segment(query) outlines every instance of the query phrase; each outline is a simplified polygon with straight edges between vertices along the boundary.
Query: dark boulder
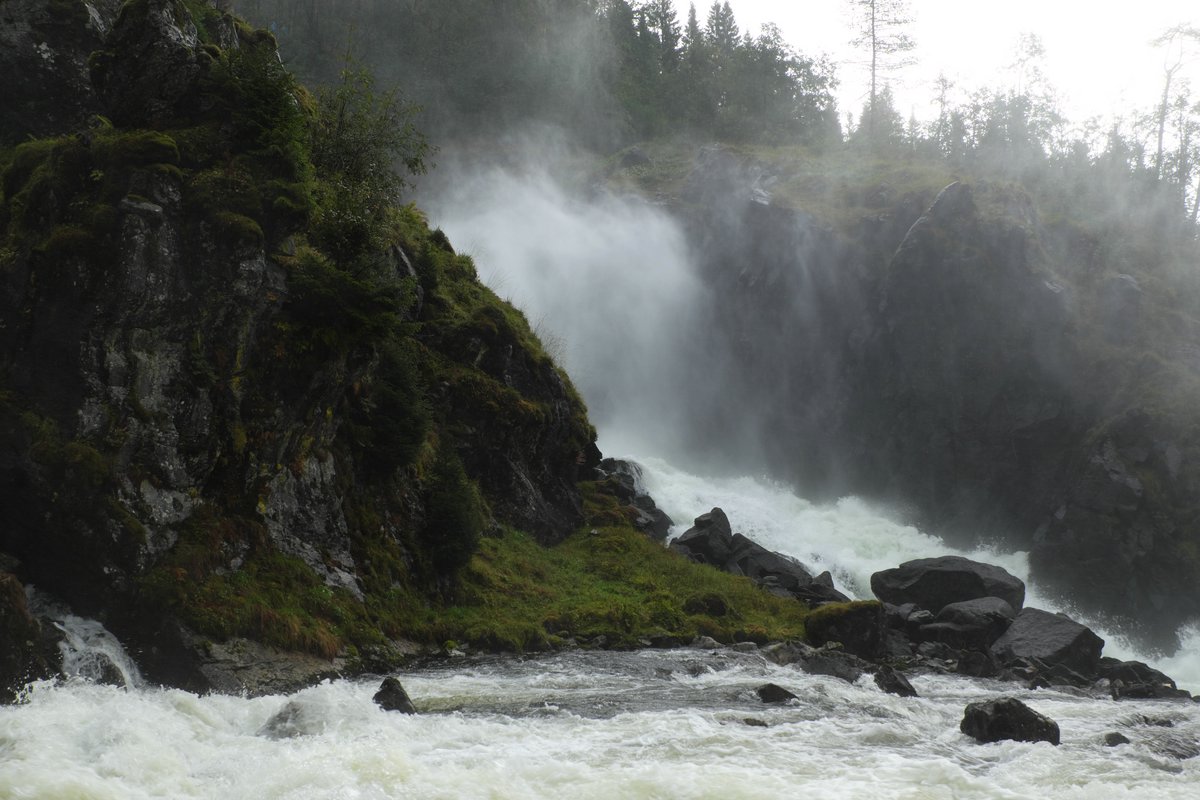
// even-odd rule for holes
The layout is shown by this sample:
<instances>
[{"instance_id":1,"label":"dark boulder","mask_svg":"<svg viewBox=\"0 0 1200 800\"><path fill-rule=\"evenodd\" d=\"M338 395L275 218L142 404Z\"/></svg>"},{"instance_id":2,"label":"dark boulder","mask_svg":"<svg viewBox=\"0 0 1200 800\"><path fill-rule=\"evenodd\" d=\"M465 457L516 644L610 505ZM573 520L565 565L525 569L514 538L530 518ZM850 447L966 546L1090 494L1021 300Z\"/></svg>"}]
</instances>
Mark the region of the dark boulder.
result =
<instances>
[{"instance_id":1,"label":"dark boulder","mask_svg":"<svg viewBox=\"0 0 1200 800\"><path fill-rule=\"evenodd\" d=\"M1122 662L1112 658L1101 658L1098 670L1100 678L1108 681L1110 693L1114 700L1133 699L1187 699L1191 697L1190 693L1177 687L1175 681L1165 674L1141 662L1135 661Z\"/></svg>"},{"instance_id":2,"label":"dark boulder","mask_svg":"<svg viewBox=\"0 0 1200 800\"><path fill-rule=\"evenodd\" d=\"M1062 666L1085 678L1092 678L1097 675L1100 656L1104 641L1089 629L1065 616L1033 608L1026 608L1020 612L1006 632L993 644L992 649L1000 661L1005 664L1018 659L1035 659L1048 667Z\"/></svg>"},{"instance_id":3,"label":"dark boulder","mask_svg":"<svg viewBox=\"0 0 1200 800\"><path fill-rule=\"evenodd\" d=\"M959 556L943 556L906 562L898 567L878 572L871 576L871 589L880 600L896 605L910 603L936 613L949 604L986 597L996 597L1005 601L1015 610L1021 610L1024 601L1025 589L1023 582L1000 567L973 561Z\"/></svg>"},{"instance_id":4,"label":"dark boulder","mask_svg":"<svg viewBox=\"0 0 1200 800\"><path fill-rule=\"evenodd\" d=\"M948 604L936 616L934 622L922 625L918 628L915 637L918 641L933 641L942 642L954 648L964 650L985 650L1008 628L1016 614L1008 603L995 596Z\"/></svg>"},{"instance_id":5,"label":"dark boulder","mask_svg":"<svg viewBox=\"0 0 1200 800\"><path fill-rule=\"evenodd\" d=\"M759 687L756 692L760 699L765 703L784 703L798 698L795 694L773 683L768 683Z\"/></svg>"},{"instance_id":6,"label":"dark boulder","mask_svg":"<svg viewBox=\"0 0 1200 800\"><path fill-rule=\"evenodd\" d=\"M1045 741L1057 746L1060 742L1059 726L1054 721L1030 708L1016 698L1002 698L994 700L967 704L959 729L965 734L983 742L993 742L1008 740L1034 742Z\"/></svg>"},{"instance_id":7,"label":"dark boulder","mask_svg":"<svg viewBox=\"0 0 1200 800\"><path fill-rule=\"evenodd\" d=\"M905 676L889 666L884 665L879 667L874 676L875 683L882 691L903 697L917 697L917 693Z\"/></svg>"},{"instance_id":8,"label":"dark boulder","mask_svg":"<svg viewBox=\"0 0 1200 800\"><path fill-rule=\"evenodd\" d=\"M882 605L876 601L862 601L842 604L829 604L814 610L805 621L806 634L809 642L818 647L830 642L839 642L845 651L867 659L878 658L882 650L884 623L884 614Z\"/></svg>"},{"instance_id":9,"label":"dark boulder","mask_svg":"<svg viewBox=\"0 0 1200 800\"><path fill-rule=\"evenodd\" d=\"M1105 746L1110 747L1115 747L1125 744L1129 744L1131 740L1119 732L1110 732L1105 735L1104 740Z\"/></svg>"},{"instance_id":10,"label":"dark boulder","mask_svg":"<svg viewBox=\"0 0 1200 800\"><path fill-rule=\"evenodd\" d=\"M713 566L736 575L749 577L766 590L783 597L791 596L808 603L846 602L850 599L834 588L831 575L827 572L816 577L801 563L787 556L768 550L741 534L733 534L728 518L720 508L714 508L709 512L696 518L692 527L670 544L671 549L695 561Z\"/></svg>"},{"instance_id":11,"label":"dark boulder","mask_svg":"<svg viewBox=\"0 0 1200 800\"><path fill-rule=\"evenodd\" d=\"M685 548L688 558L722 568L733 554L733 534L729 521L722 509L714 507L711 511L694 518L693 527L678 537L672 544L673 549Z\"/></svg>"},{"instance_id":12,"label":"dark boulder","mask_svg":"<svg viewBox=\"0 0 1200 800\"><path fill-rule=\"evenodd\" d=\"M383 680L380 688L373 697L373 701L385 711L393 711L408 714L413 714L417 712L411 700L399 681L394 677L388 677Z\"/></svg>"}]
</instances>

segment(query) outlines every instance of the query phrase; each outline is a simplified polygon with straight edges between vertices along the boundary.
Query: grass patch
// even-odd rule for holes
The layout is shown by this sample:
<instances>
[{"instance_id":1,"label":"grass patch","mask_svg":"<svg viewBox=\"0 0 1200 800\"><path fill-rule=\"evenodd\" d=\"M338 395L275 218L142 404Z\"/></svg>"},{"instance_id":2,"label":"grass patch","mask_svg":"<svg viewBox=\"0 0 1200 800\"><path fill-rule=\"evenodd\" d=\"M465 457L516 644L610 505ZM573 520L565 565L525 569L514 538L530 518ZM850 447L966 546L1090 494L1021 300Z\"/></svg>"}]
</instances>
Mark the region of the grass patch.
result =
<instances>
[{"instance_id":1,"label":"grass patch","mask_svg":"<svg viewBox=\"0 0 1200 800\"><path fill-rule=\"evenodd\" d=\"M745 577L737 577L686 560L627 526L583 529L554 547L545 548L523 533L508 530L500 537L486 538L463 573L457 603L430 611L428 629L435 642L451 639L487 649L518 652L543 649L571 637L585 639L605 636L609 647L636 647L644 638L661 634L687 640L703 634L724 642L781 640L802 637L807 610L801 603L767 594Z\"/></svg>"}]
</instances>

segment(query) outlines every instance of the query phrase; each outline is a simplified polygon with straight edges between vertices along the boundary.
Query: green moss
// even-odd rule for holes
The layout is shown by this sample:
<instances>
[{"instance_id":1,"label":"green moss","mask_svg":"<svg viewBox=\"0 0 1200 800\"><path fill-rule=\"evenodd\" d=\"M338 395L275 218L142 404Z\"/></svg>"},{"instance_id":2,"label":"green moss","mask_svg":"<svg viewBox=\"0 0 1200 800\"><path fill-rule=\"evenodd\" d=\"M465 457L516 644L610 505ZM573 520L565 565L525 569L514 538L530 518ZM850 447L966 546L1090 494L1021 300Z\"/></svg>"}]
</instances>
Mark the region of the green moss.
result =
<instances>
[{"instance_id":1,"label":"green moss","mask_svg":"<svg viewBox=\"0 0 1200 800\"><path fill-rule=\"evenodd\" d=\"M257 221L244 215L228 211L218 211L212 215L212 223L223 237L240 245L256 247L261 246L264 242L265 238L263 230Z\"/></svg>"},{"instance_id":2,"label":"green moss","mask_svg":"<svg viewBox=\"0 0 1200 800\"><path fill-rule=\"evenodd\" d=\"M745 578L733 576L683 559L628 527L584 529L553 548L543 548L526 535L511 531L498 538L483 538L479 550L464 573L458 602L427 612L436 640L452 638L487 647L501 646L516 651L544 646L546 636L589 638L605 636L611 646L636 646L643 637L664 634L687 639L703 634L723 641L788 639L803 636L806 611L801 604L769 595ZM688 601L697 596L717 596L723 599L719 615Z\"/></svg>"}]
</instances>

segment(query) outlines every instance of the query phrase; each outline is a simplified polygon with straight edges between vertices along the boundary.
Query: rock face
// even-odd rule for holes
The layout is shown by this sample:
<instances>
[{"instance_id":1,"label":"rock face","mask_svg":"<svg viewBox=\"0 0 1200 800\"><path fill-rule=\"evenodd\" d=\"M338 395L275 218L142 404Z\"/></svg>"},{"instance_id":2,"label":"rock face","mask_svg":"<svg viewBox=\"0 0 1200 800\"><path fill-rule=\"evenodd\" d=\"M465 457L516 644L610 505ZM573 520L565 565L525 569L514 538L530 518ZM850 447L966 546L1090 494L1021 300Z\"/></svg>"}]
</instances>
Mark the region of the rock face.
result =
<instances>
[{"instance_id":1,"label":"rock face","mask_svg":"<svg viewBox=\"0 0 1200 800\"><path fill-rule=\"evenodd\" d=\"M56 135L84 124L91 115L101 113L102 107L89 78L88 60L91 53L100 48L115 21L122 0L70 0L54 3L43 0L7 0L0 4L0 73L9 76L0 86L0 146L8 146L32 137Z\"/></svg>"},{"instance_id":2,"label":"rock face","mask_svg":"<svg viewBox=\"0 0 1200 800\"><path fill-rule=\"evenodd\" d=\"M107 625L148 664L147 677L199 690L254 691L253 662L302 682L339 669L341 648L383 646L379 612L404 614L390 602L370 603L401 585L429 594L448 591L484 529L502 522L553 543L583 521L577 480L600 460L581 399L538 345L523 317L480 285L471 263L410 209L398 239L347 253L316 221L308 179L326 180L301 144L304 108L269 36L210 17L197 27L188 10L208 7L161 0L116 3L10 0L0 4L0 66L5 66L0 132L61 136L20 145L4 165L0 232L0 496L23 500L0 503L0 550L21 560L21 579L49 590L86 616L104 610ZM92 50L93 92L79 66ZM81 114L108 117L83 130ZM6 124L15 110L23 128Z\"/></svg>"},{"instance_id":3,"label":"rock face","mask_svg":"<svg viewBox=\"0 0 1200 800\"><path fill-rule=\"evenodd\" d=\"M871 589L880 600L895 605L912 603L935 614L950 604L990 597L1000 598L1014 610L1020 610L1023 606L1025 591L1024 583L999 567L969 560L958 556L944 556L907 562L898 567L873 574L871 578Z\"/></svg>"},{"instance_id":4,"label":"rock face","mask_svg":"<svg viewBox=\"0 0 1200 800\"><path fill-rule=\"evenodd\" d=\"M720 508L716 508L696 518L693 527L671 542L671 549L695 561L708 564L734 574L747 576L763 587L782 596L792 596L809 603L834 602L847 602L848 598L833 587L831 576L826 572L814 578L810 571L796 560L768 550L740 534L733 534L728 518Z\"/></svg>"},{"instance_id":5,"label":"rock face","mask_svg":"<svg viewBox=\"0 0 1200 800\"><path fill-rule=\"evenodd\" d=\"M1057 746L1060 742L1060 731L1056 722L1030 708L1020 701L1013 698L1002 698L985 702L971 703L966 707L960 729L965 734L983 742L995 742L1003 740L1034 742L1044 741Z\"/></svg>"},{"instance_id":6,"label":"rock face","mask_svg":"<svg viewBox=\"0 0 1200 800\"><path fill-rule=\"evenodd\" d=\"M1033 608L1026 608L1019 614L1008 629L992 646L992 650L1004 664L1017 659L1035 659L1049 665L1061 665L1086 678L1096 677L1104 641L1089 629L1064 616Z\"/></svg>"}]
</instances>

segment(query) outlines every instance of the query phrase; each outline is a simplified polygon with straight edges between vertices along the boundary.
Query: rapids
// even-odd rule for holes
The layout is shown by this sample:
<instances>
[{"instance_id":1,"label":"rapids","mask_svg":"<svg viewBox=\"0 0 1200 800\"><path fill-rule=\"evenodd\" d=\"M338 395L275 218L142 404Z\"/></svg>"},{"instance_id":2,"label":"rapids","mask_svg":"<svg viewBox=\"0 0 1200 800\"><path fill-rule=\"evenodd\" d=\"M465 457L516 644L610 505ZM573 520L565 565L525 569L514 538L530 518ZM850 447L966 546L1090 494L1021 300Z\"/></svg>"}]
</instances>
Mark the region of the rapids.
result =
<instances>
[{"instance_id":1,"label":"rapids","mask_svg":"<svg viewBox=\"0 0 1200 800\"><path fill-rule=\"evenodd\" d=\"M24 704L0 710L0 798L289 798L578 798L773 798L803 795L827 798L1139 798L1193 798L1200 779L1200 758L1181 761L1162 752L1164 746L1200 737L1200 708L1192 704L1112 702L950 677L914 676L920 698L904 699L881 693L868 679L854 685L769 664L754 652L680 650L627 653L571 652L533 658L462 660L399 675L422 714L412 716L383 712L371 700L376 680L326 682L288 697L197 696L175 690L125 690L81 680L31 686ZM957 731L967 701L1012 693L1061 724L1062 744L977 744ZM768 680L799 694L800 700L784 706L764 706L753 690ZM300 708L289 736L272 735L269 720L289 702ZM1132 742L1112 749L1103 745L1103 735L1121 730ZM1145 724L1137 715L1174 725L1170 728Z\"/></svg>"}]
</instances>

